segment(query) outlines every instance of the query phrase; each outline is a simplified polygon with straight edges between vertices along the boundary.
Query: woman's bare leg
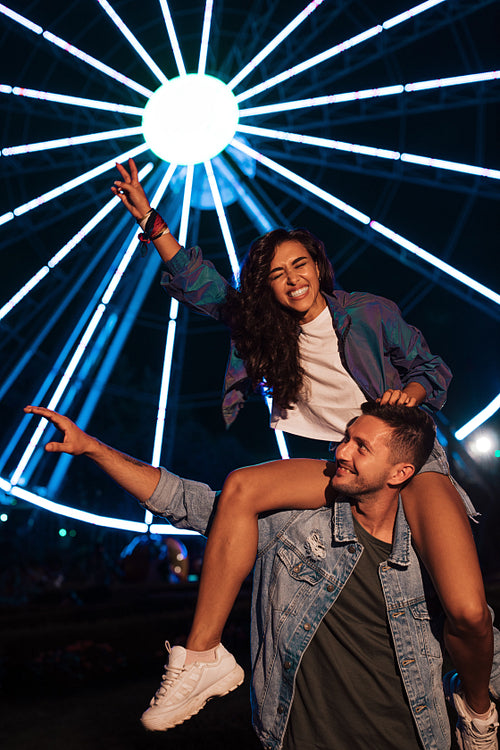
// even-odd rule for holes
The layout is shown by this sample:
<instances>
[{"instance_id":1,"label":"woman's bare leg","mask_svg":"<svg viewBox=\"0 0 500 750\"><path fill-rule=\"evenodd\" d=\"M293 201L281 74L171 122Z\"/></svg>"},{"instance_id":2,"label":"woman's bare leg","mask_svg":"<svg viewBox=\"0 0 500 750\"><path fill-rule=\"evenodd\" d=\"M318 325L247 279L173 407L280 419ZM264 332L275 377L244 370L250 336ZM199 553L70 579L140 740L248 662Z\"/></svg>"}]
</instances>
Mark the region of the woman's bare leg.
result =
<instances>
[{"instance_id":1,"label":"woman's bare leg","mask_svg":"<svg viewBox=\"0 0 500 750\"><path fill-rule=\"evenodd\" d=\"M433 581L447 617L445 628L445 644L461 680L467 702L474 711L481 713L488 711L490 704L488 689L493 653L493 638L491 617L487 605L476 548L463 502L448 476L432 472L416 475L402 493L404 508L417 549Z\"/></svg>"},{"instance_id":2,"label":"woman's bare leg","mask_svg":"<svg viewBox=\"0 0 500 750\"><path fill-rule=\"evenodd\" d=\"M329 462L310 459L293 459L276 461L236 470L228 476L218 501L217 509L206 547L194 620L186 645L189 650L204 651L216 647L221 640L223 628L243 582L252 569L256 558L258 539L258 516L261 512L283 509L315 509L327 504L326 496L329 479L327 472Z\"/></svg>"}]
</instances>

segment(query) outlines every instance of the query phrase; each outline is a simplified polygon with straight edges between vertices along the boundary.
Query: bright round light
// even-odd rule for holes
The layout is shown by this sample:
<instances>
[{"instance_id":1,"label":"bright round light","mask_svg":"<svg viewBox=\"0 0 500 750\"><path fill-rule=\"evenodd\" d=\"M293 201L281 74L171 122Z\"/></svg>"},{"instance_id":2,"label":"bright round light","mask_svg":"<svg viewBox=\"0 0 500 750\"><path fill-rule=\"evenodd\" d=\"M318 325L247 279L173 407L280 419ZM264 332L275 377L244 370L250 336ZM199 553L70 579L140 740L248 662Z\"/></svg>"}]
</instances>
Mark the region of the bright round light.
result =
<instances>
[{"instance_id":1,"label":"bright round light","mask_svg":"<svg viewBox=\"0 0 500 750\"><path fill-rule=\"evenodd\" d=\"M476 439L475 447L478 453L489 453L493 447L493 443L492 443L490 438L485 436Z\"/></svg>"},{"instance_id":2,"label":"bright round light","mask_svg":"<svg viewBox=\"0 0 500 750\"><path fill-rule=\"evenodd\" d=\"M149 100L145 108L142 123L143 135L150 149L165 161L183 165L200 163L213 158L225 148L233 138L238 122L238 106L232 91L219 79L206 75L191 74L172 79L158 89Z\"/></svg>"}]
</instances>

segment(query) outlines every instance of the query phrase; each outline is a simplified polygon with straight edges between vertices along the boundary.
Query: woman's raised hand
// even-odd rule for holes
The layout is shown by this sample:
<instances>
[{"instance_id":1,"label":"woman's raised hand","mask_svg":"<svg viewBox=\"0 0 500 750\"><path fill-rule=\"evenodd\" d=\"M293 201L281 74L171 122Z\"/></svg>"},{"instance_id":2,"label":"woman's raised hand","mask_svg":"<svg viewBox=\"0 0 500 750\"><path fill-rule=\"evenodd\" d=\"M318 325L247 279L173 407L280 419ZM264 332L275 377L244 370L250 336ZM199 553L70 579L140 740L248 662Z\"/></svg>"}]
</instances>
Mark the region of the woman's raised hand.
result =
<instances>
[{"instance_id":1,"label":"woman's raised hand","mask_svg":"<svg viewBox=\"0 0 500 750\"><path fill-rule=\"evenodd\" d=\"M138 178L138 171L135 163L133 159L129 157L128 162L129 171L120 163L115 164L121 176L122 180L116 180L111 188L112 192L119 197L123 204L131 214L138 222L141 219L147 214L151 207L147 197Z\"/></svg>"}]
</instances>

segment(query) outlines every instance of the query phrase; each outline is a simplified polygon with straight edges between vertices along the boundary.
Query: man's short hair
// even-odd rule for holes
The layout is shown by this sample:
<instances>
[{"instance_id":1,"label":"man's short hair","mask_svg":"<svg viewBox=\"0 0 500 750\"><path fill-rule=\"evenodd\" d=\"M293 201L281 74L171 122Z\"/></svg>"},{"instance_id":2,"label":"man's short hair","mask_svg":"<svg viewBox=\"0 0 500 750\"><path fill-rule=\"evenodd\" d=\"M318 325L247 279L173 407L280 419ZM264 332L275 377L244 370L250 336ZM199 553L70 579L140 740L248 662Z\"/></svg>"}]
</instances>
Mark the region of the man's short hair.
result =
<instances>
[{"instance_id":1,"label":"man's short hair","mask_svg":"<svg viewBox=\"0 0 500 750\"><path fill-rule=\"evenodd\" d=\"M424 411L417 407L410 407L403 405L381 405L374 401L361 404L362 413L379 419L391 427L392 433L389 442L389 446L394 463L407 461L414 465L416 473L422 468L430 454L435 440L435 426L431 417Z\"/></svg>"}]
</instances>

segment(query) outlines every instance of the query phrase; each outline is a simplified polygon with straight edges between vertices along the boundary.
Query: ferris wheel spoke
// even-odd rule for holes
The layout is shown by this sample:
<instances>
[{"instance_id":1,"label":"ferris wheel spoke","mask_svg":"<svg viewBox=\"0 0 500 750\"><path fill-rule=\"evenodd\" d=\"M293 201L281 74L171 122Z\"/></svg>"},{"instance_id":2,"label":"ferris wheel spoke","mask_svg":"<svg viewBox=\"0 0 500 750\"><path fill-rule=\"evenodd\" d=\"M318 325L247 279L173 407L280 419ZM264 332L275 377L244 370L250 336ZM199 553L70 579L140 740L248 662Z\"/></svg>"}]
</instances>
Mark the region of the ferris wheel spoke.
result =
<instances>
[{"instance_id":1,"label":"ferris wheel spoke","mask_svg":"<svg viewBox=\"0 0 500 750\"><path fill-rule=\"evenodd\" d=\"M159 0L161 9L163 14L171 46L177 66L180 75L186 75L186 70L175 29L167 0Z\"/></svg>"},{"instance_id":2,"label":"ferris wheel spoke","mask_svg":"<svg viewBox=\"0 0 500 750\"><path fill-rule=\"evenodd\" d=\"M257 197L249 190L245 184L243 175L235 173L234 169L227 163L231 150L230 146L226 152L224 158L218 157L214 160L217 170L228 182L232 187L237 197L238 202L242 209L255 226L258 232L262 234L270 231L276 223L272 218L269 211ZM285 223L283 218L279 216L279 223Z\"/></svg>"},{"instance_id":3,"label":"ferris wheel spoke","mask_svg":"<svg viewBox=\"0 0 500 750\"><path fill-rule=\"evenodd\" d=\"M315 97L299 100L272 104L240 109L239 114L240 118L290 111L298 109L307 109L311 107L322 107L328 105L401 94L468 84L475 84L483 82L496 80L500 78L500 70L495 70L478 73L404 84L397 84L388 86Z\"/></svg>"},{"instance_id":4,"label":"ferris wheel spoke","mask_svg":"<svg viewBox=\"0 0 500 750\"><path fill-rule=\"evenodd\" d=\"M232 270L235 280L239 280L239 264L227 217L225 212L211 161L206 161L204 165L219 222Z\"/></svg>"},{"instance_id":5,"label":"ferris wheel spoke","mask_svg":"<svg viewBox=\"0 0 500 750\"><path fill-rule=\"evenodd\" d=\"M123 252L118 266L114 260L110 266L111 277L105 288L104 292L98 301L94 311L90 318L70 359L48 403L47 408L56 410L72 379L107 309L123 278L125 272L134 254L139 240L134 236ZM47 424L42 422L36 429L12 475L11 483L14 485L18 484L45 431ZM50 385L46 380L45 393ZM56 373L60 368L55 368ZM39 392L38 396L44 397Z\"/></svg>"},{"instance_id":6,"label":"ferris wheel spoke","mask_svg":"<svg viewBox=\"0 0 500 750\"><path fill-rule=\"evenodd\" d=\"M444 2L446 0L426 0L426 1L403 12L398 14L390 19L389 19L382 24L385 29L389 29L418 15Z\"/></svg>"},{"instance_id":7,"label":"ferris wheel spoke","mask_svg":"<svg viewBox=\"0 0 500 750\"><path fill-rule=\"evenodd\" d=\"M74 56L108 76L148 98L151 96L152 92L144 86L122 74L95 58L38 25L4 5L0 3L0 12L34 33L41 36L47 41L53 44L68 53Z\"/></svg>"},{"instance_id":8,"label":"ferris wheel spoke","mask_svg":"<svg viewBox=\"0 0 500 750\"><path fill-rule=\"evenodd\" d=\"M382 23L374 26L308 59L257 85L238 95L235 99L240 103L279 84L344 52L378 35L435 7L446 0L429 0L413 7Z\"/></svg>"},{"instance_id":9,"label":"ferris wheel spoke","mask_svg":"<svg viewBox=\"0 0 500 750\"><path fill-rule=\"evenodd\" d=\"M260 163L328 203L363 224L368 224L372 229L426 262L495 303L500 305L500 295L452 266L433 255L401 235L366 215L300 176L234 138L233 145L245 153L253 157Z\"/></svg>"},{"instance_id":10,"label":"ferris wheel spoke","mask_svg":"<svg viewBox=\"0 0 500 750\"><path fill-rule=\"evenodd\" d=\"M330 204L363 224L368 224L371 219L367 215L334 196L330 193L320 188L316 185L278 163L274 161L235 138L231 143L234 147L252 157L257 161L273 171L274 171Z\"/></svg>"},{"instance_id":11,"label":"ferris wheel spoke","mask_svg":"<svg viewBox=\"0 0 500 750\"><path fill-rule=\"evenodd\" d=\"M346 151L358 154L388 159L398 160L401 156L399 152L386 149L383 149L324 138L274 129L242 125L238 125L237 132L285 141L299 143L312 146L337 150Z\"/></svg>"},{"instance_id":12,"label":"ferris wheel spoke","mask_svg":"<svg viewBox=\"0 0 500 750\"><path fill-rule=\"evenodd\" d=\"M168 400L176 333L179 304L177 300L172 299L170 304L169 319L160 386L160 390L152 455L152 465L159 466L164 436L164 430ZM190 208L193 184L194 166L189 164L186 169L184 196L179 233L179 243L185 246L187 239Z\"/></svg>"},{"instance_id":13,"label":"ferris wheel spoke","mask_svg":"<svg viewBox=\"0 0 500 750\"><path fill-rule=\"evenodd\" d=\"M104 304L100 303L95 312L71 359L52 396L47 406L51 410L57 409L58 404L64 393L94 333L97 328L106 308ZM12 485L18 484L29 461L36 449L49 423L45 420L40 423L37 427L12 475L11 481Z\"/></svg>"},{"instance_id":14,"label":"ferris wheel spoke","mask_svg":"<svg viewBox=\"0 0 500 750\"><path fill-rule=\"evenodd\" d=\"M210 31L213 7L213 0L206 0L202 31L198 69L198 74L203 75L206 69L207 55L210 35Z\"/></svg>"},{"instance_id":15,"label":"ferris wheel spoke","mask_svg":"<svg viewBox=\"0 0 500 750\"><path fill-rule=\"evenodd\" d=\"M494 179L500 179L500 170L495 170L464 163L460 163L427 156L405 153L358 144L349 143L335 140L278 130L242 125L238 125L237 132L291 142L323 148L338 150L366 156L416 164L433 168L442 169Z\"/></svg>"},{"instance_id":16,"label":"ferris wheel spoke","mask_svg":"<svg viewBox=\"0 0 500 750\"><path fill-rule=\"evenodd\" d=\"M142 117L144 112L143 108L136 107L117 103L91 99L52 92L44 91L16 86L14 87L4 84L0 84L0 93L23 97L30 98L81 107L85 107L104 111L108 111Z\"/></svg>"},{"instance_id":17,"label":"ferris wheel spoke","mask_svg":"<svg viewBox=\"0 0 500 750\"><path fill-rule=\"evenodd\" d=\"M107 0L96 0L127 40L132 47L147 66L163 85L168 79L146 50L112 7Z\"/></svg>"},{"instance_id":18,"label":"ferris wheel spoke","mask_svg":"<svg viewBox=\"0 0 500 750\"><path fill-rule=\"evenodd\" d=\"M103 163L97 167L49 191L26 203L19 206L12 211L0 216L0 226L36 208L89 181L115 167L116 161L123 161L146 151L149 147L145 143L127 151Z\"/></svg>"},{"instance_id":19,"label":"ferris wheel spoke","mask_svg":"<svg viewBox=\"0 0 500 750\"><path fill-rule=\"evenodd\" d=\"M374 231L378 232L396 244L410 252L458 281L498 305L500 305L500 294L489 288L440 259L379 222L372 220L369 225Z\"/></svg>"},{"instance_id":20,"label":"ferris wheel spoke","mask_svg":"<svg viewBox=\"0 0 500 750\"><path fill-rule=\"evenodd\" d=\"M2 148L2 156L16 156L22 154L28 154L36 152L81 145L137 135L141 135L142 131L142 127L131 127L99 132L91 134L56 139L45 141L14 146L10 146Z\"/></svg>"},{"instance_id":21,"label":"ferris wheel spoke","mask_svg":"<svg viewBox=\"0 0 500 750\"><path fill-rule=\"evenodd\" d=\"M235 88L245 78L300 25L313 12L320 6L323 0L313 0L262 49L227 85L231 89Z\"/></svg>"},{"instance_id":22,"label":"ferris wheel spoke","mask_svg":"<svg viewBox=\"0 0 500 750\"><path fill-rule=\"evenodd\" d=\"M346 50L372 38L383 31L382 26L377 25L302 62L236 96L237 103L239 103L267 90L330 59Z\"/></svg>"},{"instance_id":23,"label":"ferris wheel spoke","mask_svg":"<svg viewBox=\"0 0 500 750\"><path fill-rule=\"evenodd\" d=\"M38 284L43 279L92 231L96 228L111 211L121 203L118 197L114 196L56 253L52 257L46 264L40 268L38 272L33 275L31 279L22 286L0 309L0 321L10 313L21 300L35 288ZM149 162L139 173L139 179L142 180L148 175L154 166Z\"/></svg>"},{"instance_id":24,"label":"ferris wheel spoke","mask_svg":"<svg viewBox=\"0 0 500 750\"><path fill-rule=\"evenodd\" d=\"M48 275L51 271L56 266L120 203L119 198L114 197L88 222L41 268L0 308L0 320L6 317L17 305L25 297Z\"/></svg>"}]
</instances>

